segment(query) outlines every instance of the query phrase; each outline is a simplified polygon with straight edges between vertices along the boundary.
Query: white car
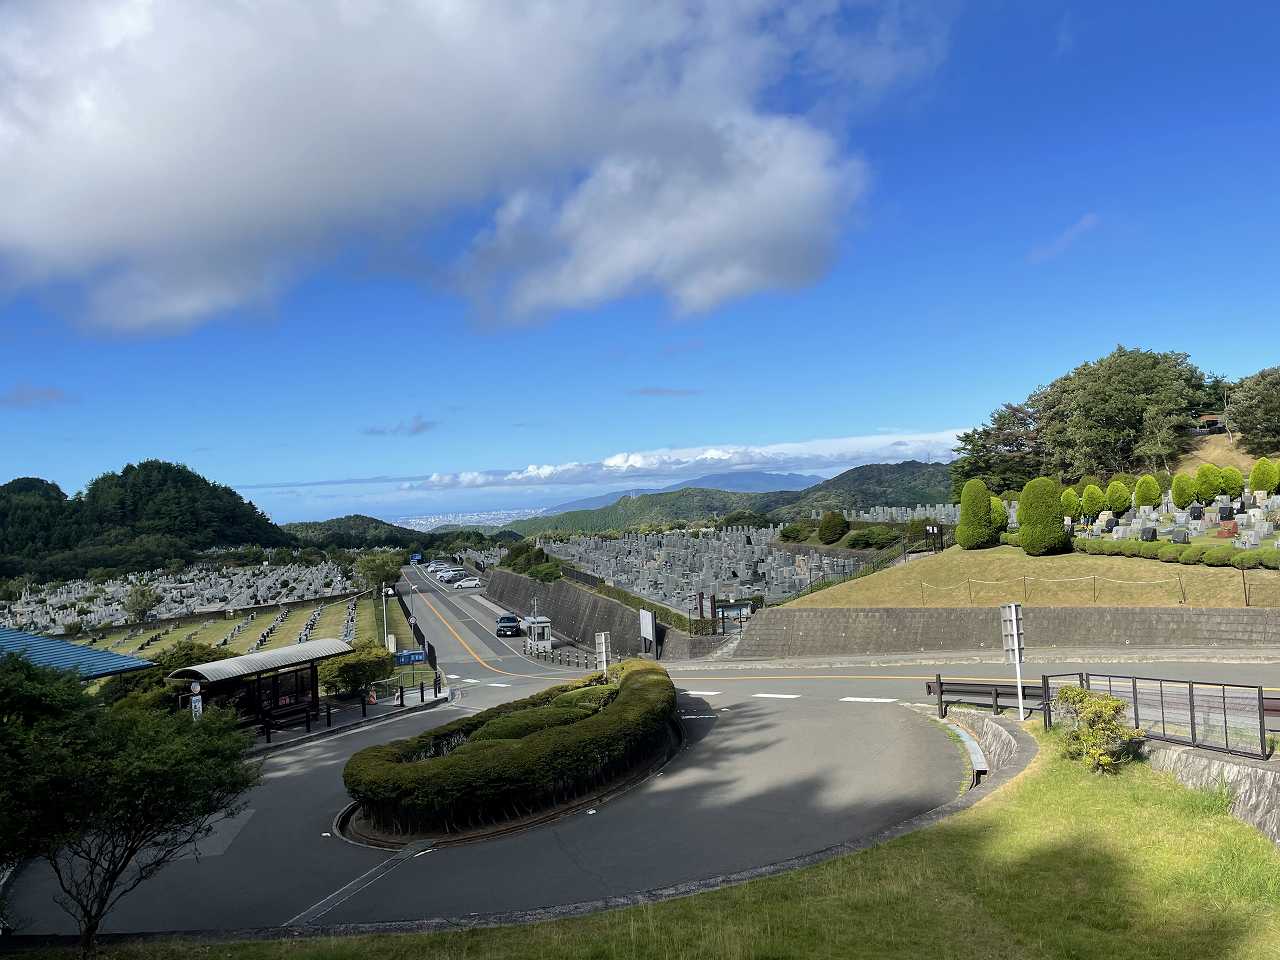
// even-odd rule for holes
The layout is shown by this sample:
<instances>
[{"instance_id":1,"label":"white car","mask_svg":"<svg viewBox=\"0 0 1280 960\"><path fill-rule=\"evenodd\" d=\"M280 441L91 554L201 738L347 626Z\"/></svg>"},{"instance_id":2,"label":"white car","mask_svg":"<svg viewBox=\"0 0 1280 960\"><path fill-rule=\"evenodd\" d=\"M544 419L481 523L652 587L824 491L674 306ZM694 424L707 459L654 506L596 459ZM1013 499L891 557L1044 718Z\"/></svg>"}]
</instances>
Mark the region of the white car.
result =
<instances>
[{"instance_id":1,"label":"white car","mask_svg":"<svg viewBox=\"0 0 1280 960\"><path fill-rule=\"evenodd\" d=\"M462 589L478 587L482 585L482 581L478 578L474 576L469 576L458 580L452 584L453 589Z\"/></svg>"},{"instance_id":2,"label":"white car","mask_svg":"<svg viewBox=\"0 0 1280 960\"><path fill-rule=\"evenodd\" d=\"M450 563L436 560L429 563L426 567L427 572L433 574L437 572L448 568L452 566Z\"/></svg>"},{"instance_id":3,"label":"white car","mask_svg":"<svg viewBox=\"0 0 1280 960\"><path fill-rule=\"evenodd\" d=\"M467 576L466 570L454 568L445 570L437 575L437 580L442 583L449 583L456 579Z\"/></svg>"}]
</instances>

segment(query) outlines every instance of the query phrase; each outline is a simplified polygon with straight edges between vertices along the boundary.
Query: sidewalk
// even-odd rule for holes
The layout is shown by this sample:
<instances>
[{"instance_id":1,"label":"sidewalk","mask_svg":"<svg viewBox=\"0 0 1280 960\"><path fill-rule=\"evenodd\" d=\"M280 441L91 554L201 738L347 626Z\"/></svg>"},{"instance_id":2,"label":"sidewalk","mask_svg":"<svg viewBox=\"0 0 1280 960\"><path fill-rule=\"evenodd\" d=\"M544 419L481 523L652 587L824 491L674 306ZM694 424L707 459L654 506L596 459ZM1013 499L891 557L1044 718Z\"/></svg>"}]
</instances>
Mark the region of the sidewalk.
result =
<instances>
[{"instance_id":1,"label":"sidewalk","mask_svg":"<svg viewBox=\"0 0 1280 960\"><path fill-rule=\"evenodd\" d=\"M444 686L439 697L434 697L431 687L426 688L426 700L420 699L418 687L405 689L403 706L399 704L396 697L384 698L373 704L366 704L363 712L359 702L354 700L345 702L338 706L328 702L322 703L319 719L311 718L309 730L306 718L300 718L287 726L273 728L268 739L261 727L257 728L256 742L250 753L263 754L390 719L429 709L450 702L451 690ZM331 707L326 714L326 706Z\"/></svg>"}]
</instances>

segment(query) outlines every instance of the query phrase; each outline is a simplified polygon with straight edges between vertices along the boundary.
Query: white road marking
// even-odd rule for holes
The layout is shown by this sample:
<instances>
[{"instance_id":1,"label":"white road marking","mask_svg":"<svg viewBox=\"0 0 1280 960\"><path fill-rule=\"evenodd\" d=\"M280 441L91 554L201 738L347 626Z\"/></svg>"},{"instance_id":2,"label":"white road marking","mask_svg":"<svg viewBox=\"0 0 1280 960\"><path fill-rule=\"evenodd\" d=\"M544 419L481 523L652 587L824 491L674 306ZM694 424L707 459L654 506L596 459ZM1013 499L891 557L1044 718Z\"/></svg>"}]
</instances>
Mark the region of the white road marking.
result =
<instances>
[{"instance_id":1,"label":"white road marking","mask_svg":"<svg viewBox=\"0 0 1280 960\"><path fill-rule=\"evenodd\" d=\"M719 695L722 691L711 691L689 690L683 690L682 692L687 695L694 696L710 696Z\"/></svg>"},{"instance_id":2,"label":"white road marking","mask_svg":"<svg viewBox=\"0 0 1280 960\"><path fill-rule=\"evenodd\" d=\"M462 682L472 684L476 684L480 683L480 681L473 679L468 678L464 678Z\"/></svg>"},{"instance_id":3,"label":"white road marking","mask_svg":"<svg viewBox=\"0 0 1280 960\"><path fill-rule=\"evenodd\" d=\"M899 701L895 698L859 697L851 697L840 698L840 702L875 703L895 703Z\"/></svg>"},{"instance_id":4,"label":"white road marking","mask_svg":"<svg viewBox=\"0 0 1280 960\"><path fill-rule=\"evenodd\" d=\"M453 674L448 674L446 675L447 679L460 679L459 675Z\"/></svg>"},{"instance_id":5,"label":"white road marking","mask_svg":"<svg viewBox=\"0 0 1280 960\"><path fill-rule=\"evenodd\" d=\"M797 699L802 695L793 694L757 693L752 696L756 698L779 699Z\"/></svg>"},{"instance_id":6,"label":"white road marking","mask_svg":"<svg viewBox=\"0 0 1280 960\"><path fill-rule=\"evenodd\" d=\"M496 682L492 682L486 685L493 687L498 687L503 688L510 687L512 684Z\"/></svg>"}]
</instances>

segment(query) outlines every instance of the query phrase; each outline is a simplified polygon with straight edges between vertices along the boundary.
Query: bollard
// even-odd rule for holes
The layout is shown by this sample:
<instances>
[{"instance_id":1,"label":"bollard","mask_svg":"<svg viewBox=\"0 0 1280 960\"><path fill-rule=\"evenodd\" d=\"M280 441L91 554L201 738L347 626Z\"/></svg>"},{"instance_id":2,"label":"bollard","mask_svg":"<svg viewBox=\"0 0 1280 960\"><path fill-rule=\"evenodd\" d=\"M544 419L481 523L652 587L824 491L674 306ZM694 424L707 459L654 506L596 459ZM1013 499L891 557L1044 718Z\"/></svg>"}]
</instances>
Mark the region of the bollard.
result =
<instances>
[{"instance_id":1,"label":"bollard","mask_svg":"<svg viewBox=\"0 0 1280 960\"><path fill-rule=\"evenodd\" d=\"M404 706L404 689L403 685L399 685L397 697L398 697L398 706Z\"/></svg>"},{"instance_id":2,"label":"bollard","mask_svg":"<svg viewBox=\"0 0 1280 960\"><path fill-rule=\"evenodd\" d=\"M326 727L331 727L331 705L326 702Z\"/></svg>"},{"instance_id":3,"label":"bollard","mask_svg":"<svg viewBox=\"0 0 1280 960\"><path fill-rule=\"evenodd\" d=\"M367 697L361 693L360 699L361 703L362 717L367 717Z\"/></svg>"},{"instance_id":4,"label":"bollard","mask_svg":"<svg viewBox=\"0 0 1280 960\"><path fill-rule=\"evenodd\" d=\"M263 727L264 732L267 743L271 743L272 739L271 732L271 728L269 723L264 722Z\"/></svg>"},{"instance_id":5,"label":"bollard","mask_svg":"<svg viewBox=\"0 0 1280 960\"><path fill-rule=\"evenodd\" d=\"M420 703L425 703L425 681L420 681Z\"/></svg>"},{"instance_id":6,"label":"bollard","mask_svg":"<svg viewBox=\"0 0 1280 960\"><path fill-rule=\"evenodd\" d=\"M311 714L309 708L305 715L305 729L306 733L311 733Z\"/></svg>"}]
</instances>

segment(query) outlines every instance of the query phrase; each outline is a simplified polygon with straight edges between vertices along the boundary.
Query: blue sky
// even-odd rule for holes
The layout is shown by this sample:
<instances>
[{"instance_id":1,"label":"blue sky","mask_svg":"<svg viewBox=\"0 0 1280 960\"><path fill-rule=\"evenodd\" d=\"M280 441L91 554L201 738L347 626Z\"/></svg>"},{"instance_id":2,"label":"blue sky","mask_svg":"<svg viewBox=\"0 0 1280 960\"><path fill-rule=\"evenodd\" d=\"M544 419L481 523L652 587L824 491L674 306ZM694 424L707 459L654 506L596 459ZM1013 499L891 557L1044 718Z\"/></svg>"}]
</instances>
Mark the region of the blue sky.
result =
<instances>
[{"instance_id":1,"label":"blue sky","mask_svg":"<svg viewBox=\"0 0 1280 960\"><path fill-rule=\"evenodd\" d=\"M1187 351L1203 369L1238 377L1280 361L1274 332L1250 344L1244 332L1278 329L1280 149L1280 16L1265 4L1239 6L1227 18L1201 4L861 4L833 11L828 4L658 5L643 24L628 5L596 4L551 23L524 23L517 4L472 4L448 24L389 9L380 22L348 25L343 48L287 1L268 17L195 24L171 4L102 3L86 18L62 4L15 2L0 15L0 73L18 78L0 93L0 182L15 187L0 213L0 475L41 475L75 491L99 473L145 457L173 459L239 489L282 522L358 511L386 516L552 504L606 488L650 485L738 467L830 474L848 465L909 456L945 457L949 434L1115 344ZM355 68L376 48L391 72Z\"/></svg>"}]
</instances>

